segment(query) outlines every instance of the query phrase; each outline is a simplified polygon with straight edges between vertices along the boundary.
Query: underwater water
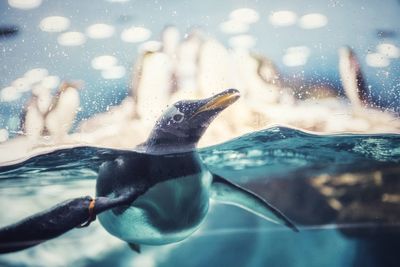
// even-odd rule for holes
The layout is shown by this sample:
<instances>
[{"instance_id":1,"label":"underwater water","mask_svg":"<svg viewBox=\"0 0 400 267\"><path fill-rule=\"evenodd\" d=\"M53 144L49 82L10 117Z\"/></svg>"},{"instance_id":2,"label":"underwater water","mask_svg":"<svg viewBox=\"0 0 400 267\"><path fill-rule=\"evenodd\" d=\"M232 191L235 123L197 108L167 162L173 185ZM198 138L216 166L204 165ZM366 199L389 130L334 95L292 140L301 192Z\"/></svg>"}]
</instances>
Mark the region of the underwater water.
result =
<instances>
[{"instance_id":1,"label":"underwater water","mask_svg":"<svg viewBox=\"0 0 400 267\"><path fill-rule=\"evenodd\" d=\"M0 266L319 266L397 266L396 254L400 247L400 180L400 135L393 134L373 135L316 135L285 127L274 127L240 137L219 145L200 149L200 156L209 169L256 192L281 210L298 225L301 233L295 233L281 226L274 225L236 207L214 203L204 223L196 233L182 242L158 247L144 246L141 255L131 251L125 243L108 234L97 221L86 229L75 229L58 238L24 251L0 256ZM92 147L74 147L36 156L15 164L0 167L0 227L16 221L33 213L49 207L68 198L94 194L95 181L100 164L126 153L138 153L131 151Z\"/></svg>"}]
</instances>

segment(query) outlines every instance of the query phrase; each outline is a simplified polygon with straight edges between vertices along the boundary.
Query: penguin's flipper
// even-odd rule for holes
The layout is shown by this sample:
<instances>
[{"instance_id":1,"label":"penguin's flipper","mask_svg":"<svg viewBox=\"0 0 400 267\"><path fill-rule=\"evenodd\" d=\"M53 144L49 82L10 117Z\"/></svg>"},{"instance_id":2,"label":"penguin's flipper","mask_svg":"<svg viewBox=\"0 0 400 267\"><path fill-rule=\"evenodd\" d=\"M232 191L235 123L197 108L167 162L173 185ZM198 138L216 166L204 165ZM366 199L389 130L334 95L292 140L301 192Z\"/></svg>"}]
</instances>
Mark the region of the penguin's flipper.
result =
<instances>
[{"instance_id":1,"label":"penguin's flipper","mask_svg":"<svg viewBox=\"0 0 400 267\"><path fill-rule=\"evenodd\" d=\"M31 247L56 237L76 227L80 228L87 226L95 219L97 214L112 208L123 205L127 205L134 201L139 196L145 192L142 190L129 190L115 198L99 197L93 199L89 196L71 199L56 205L47 210L37 213L11 225L0 228L0 254L17 251Z\"/></svg>"},{"instance_id":2,"label":"penguin's flipper","mask_svg":"<svg viewBox=\"0 0 400 267\"><path fill-rule=\"evenodd\" d=\"M128 243L128 246L134 251L138 253L141 253L141 246L139 244L133 243Z\"/></svg>"},{"instance_id":3,"label":"penguin's flipper","mask_svg":"<svg viewBox=\"0 0 400 267\"><path fill-rule=\"evenodd\" d=\"M292 229L293 231L298 232L297 227L281 212L259 196L252 192L219 176L214 174L213 176L212 189L212 198L216 200L221 202L238 206L251 212L269 221L279 224L283 224Z\"/></svg>"}]
</instances>

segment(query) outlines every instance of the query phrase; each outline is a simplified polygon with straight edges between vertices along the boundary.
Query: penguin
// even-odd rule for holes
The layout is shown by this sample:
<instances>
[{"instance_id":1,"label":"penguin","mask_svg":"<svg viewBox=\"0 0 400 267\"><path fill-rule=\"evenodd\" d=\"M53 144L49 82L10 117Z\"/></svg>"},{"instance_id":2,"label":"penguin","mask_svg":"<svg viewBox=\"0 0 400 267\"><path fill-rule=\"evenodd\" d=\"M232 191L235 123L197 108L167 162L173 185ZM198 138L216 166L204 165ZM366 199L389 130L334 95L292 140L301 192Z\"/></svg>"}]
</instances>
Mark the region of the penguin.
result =
<instances>
[{"instance_id":1,"label":"penguin","mask_svg":"<svg viewBox=\"0 0 400 267\"><path fill-rule=\"evenodd\" d=\"M33 94L26 104L23 111L22 116L21 123L21 127L23 134L27 136L27 138L33 142L37 141L41 136L43 132L44 128L44 118L43 114L40 110L38 104L39 100L37 96Z\"/></svg>"},{"instance_id":2,"label":"penguin","mask_svg":"<svg viewBox=\"0 0 400 267\"><path fill-rule=\"evenodd\" d=\"M35 142L39 140L39 138L47 134L45 123L45 118L49 110L51 104L52 98L51 93L49 88L39 85L35 85L32 89L32 95L25 105L23 111L21 115L21 129L24 135L26 135L31 142Z\"/></svg>"},{"instance_id":3,"label":"penguin","mask_svg":"<svg viewBox=\"0 0 400 267\"><path fill-rule=\"evenodd\" d=\"M48 112L52 102L52 99L51 88L46 87L41 85L42 84L38 84L33 87L32 91L32 95L37 97L37 106L40 113L45 117Z\"/></svg>"},{"instance_id":4,"label":"penguin","mask_svg":"<svg viewBox=\"0 0 400 267\"><path fill-rule=\"evenodd\" d=\"M245 98L253 105L258 103L261 104L261 110L266 106L264 105L278 104L282 90L280 80L280 75L274 63L266 57L243 50L237 50L232 53L235 62L237 77L238 81L245 90Z\"/></svg>"},{"instance_id":5,"label":"penguin","mask_svg":"<svg viewBox=\"0 0 400 267\"><path fill-rule=\"evenodd\" d=\"M80 106L80 99L78 91L79 85L72 83L65 82L60 85L58 93L54 97L52 103L49 108L49 110L45 116L45 129L48 133L56 142L61 140L67 135L73 124L78 110Z\"/></svg>"},{"instance_id":6,"label":"penguin","mask_svg":"<svg viewBox=\"0 0 400 267\"><path fill-rule=\"evenodd\" d=\"M162 47L162 51L166 54L174 61L176 61L177 57L177 53L180 41L180 33L178 29L174 26L170 25L165 27L161 34Z\"/></svg>"},{"instance_id":7,"label":"penguin","mask_svg":"<svg viewBox=\"0 0 400 267\"><path fill-rule=\"evenodd\" d=\"M161 35L162 47L162 52L168 56L171 66L170 80L169 85L170 85L169 92L169 97L178 90L178 79L177 75L178 57L178 49L180 41L180 33L178 29L174 26L171 25L164 28Z\"/></svg>"},{"instance_id":8,"label":"penguin","mask_svg":"<svg viewBox=\"0 0 400 267\"><path fill-rule=\"evenodd\" d=\"M355 109L358 109L367 105L368 103L368 93L364 78L362 73L360 64L353 50L349 46L345 46L339 49L339 71L342 84L344 90L346 95Z\"/></svg>"},{"instance_id":9,"label":"penguin","mask_svg":"<svg viewBox=\"0 0 400 267\"><path fill-rule=\"evenodd\" d=\"M150 130L160 113L169 103L171 95L178 90L176 73L177 63L177 49L180 39L180 35L178 29L173 26L168 26L161 32L161 42L150 41L150 43L159 45L142 45L140 49L140 54L134 65L133 69L131 91L134 101L134 118L140 119L144 123L144 127Z\"/></svg>"},{"instance_id":10,"label":"penguin","mask_svg":"<svg viewBox=\"0 0 400 267\"><path fill-rule=\"evenodd\" d=\"M135 105L135 116L143 121L149 128L153 125L161 111L167 106L171 93L171 79L173 66L169 57L163 51L144 51L135 65L134 77L132 86Z\"/></svg>"},{"instance_id":11,"label":"penguin","mask_svg":"<svg viewBox=\"0 0 400 267\"><path fill-rule=\"evenodd\" d=\"M0 253L18 251L41 243L76 227L86 227L98 216L101 225L111 234L128 243L133 250L140 251L140 245L162 245L180 241L188 237L199 228L209 209L209 199L239 206L271 222L282 224L297 232L297 228L283 213L256 194L208 170L201 160L195 146L213 119L223 110L235 102L239 97L239 90L229 89L206 99L194 101L179 101L166 110L158 120L147 140L135 148L136 154L126 151L110 161L105 162L100 166L96 186L96 198L82 197L65 201L51 208L13 224L0 229Z\"/></svg>"},{"instance_id":12,"label":"penguin","mask_svg":"<svg viewBox=\"0 0 400 267\"><path fill-rule=\"evenodd\" d=\"M200 30L196 29L192 29L187 36L180 44L177 51L178 57L178 63L176 67L177 86L178 90L171 96L171 100L173 101L185 98L198 98L200 95L198 83L199 61L200 49L204 40L203 35Z\"/></svg>"},{"instance_id":13,"label":"penguin","mask_svg":"<svg viewBox=\"0 0 400 267\"><path fill-rule=\"evenodd\" d=\"M234 65L231 58L228 50L222 44L217 41L213 39L206 39L202 44L199 50L197 71L198 71L197 79L198 89L203 97L204 96L209 95L215 93L215 89L234 87L235 85L235 75L232 66Z\"/></svg>"}]
</instances>

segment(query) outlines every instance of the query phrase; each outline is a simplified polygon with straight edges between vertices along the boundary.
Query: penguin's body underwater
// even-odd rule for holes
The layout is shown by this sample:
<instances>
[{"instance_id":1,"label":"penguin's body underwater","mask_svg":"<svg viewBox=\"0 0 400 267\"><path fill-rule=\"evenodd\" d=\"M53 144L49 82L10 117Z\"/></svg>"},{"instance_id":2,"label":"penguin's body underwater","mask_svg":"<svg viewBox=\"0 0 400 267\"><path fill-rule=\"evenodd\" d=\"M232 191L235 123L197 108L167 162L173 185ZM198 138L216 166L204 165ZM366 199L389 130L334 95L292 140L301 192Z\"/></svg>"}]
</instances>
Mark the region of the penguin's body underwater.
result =
<instances>
[{"instance_id":1,"label":"penguin's body underwater","mask_svg":"<svg viewBox=\"0 0 400 267\"><path fill-rule=\"evenodd\" d=\"M157 245L172 243L185 239L198 228L208 212L210 198L218 201L237 205L270 221L283 224L297 232L297 228L282 213L257 195L209 171L200 159L196 151L196 144L214 118L223 110L239 98L239 92L233 88L207 99L195 101L180 101L170 107L157 122L147 141L137 147L134 153L126 153L100 166L96 189L97 198L83 197L69 200L14 224L0 229L0 253L16 251L33 246L59 235L75 227L86 226L99 214L99 219L104 228L113 235L129 243L132 249L140 252L140 244Z\"/></svg>"}]
</instances>

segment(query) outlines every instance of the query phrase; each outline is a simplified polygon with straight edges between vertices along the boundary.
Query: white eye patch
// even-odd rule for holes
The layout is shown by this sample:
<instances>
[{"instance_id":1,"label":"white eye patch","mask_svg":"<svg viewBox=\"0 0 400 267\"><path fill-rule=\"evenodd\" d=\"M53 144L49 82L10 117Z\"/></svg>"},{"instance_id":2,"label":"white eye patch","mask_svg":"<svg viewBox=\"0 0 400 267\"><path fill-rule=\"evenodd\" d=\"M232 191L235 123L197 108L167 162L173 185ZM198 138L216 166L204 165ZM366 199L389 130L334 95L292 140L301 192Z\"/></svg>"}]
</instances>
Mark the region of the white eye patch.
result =
<instances>
[{"instance_id":1,"label":"white eye patch","mask_svg":"<svg viewBox=\"0 0 400 267\"><path fill-rule=\"evenodd\" d=\"M170 118L172 122L179 123L183 121L184 117L184 113L180 112L175 106L173 106L166 112L165 117L166 118Z\"/></svg>"}]
</instances>

